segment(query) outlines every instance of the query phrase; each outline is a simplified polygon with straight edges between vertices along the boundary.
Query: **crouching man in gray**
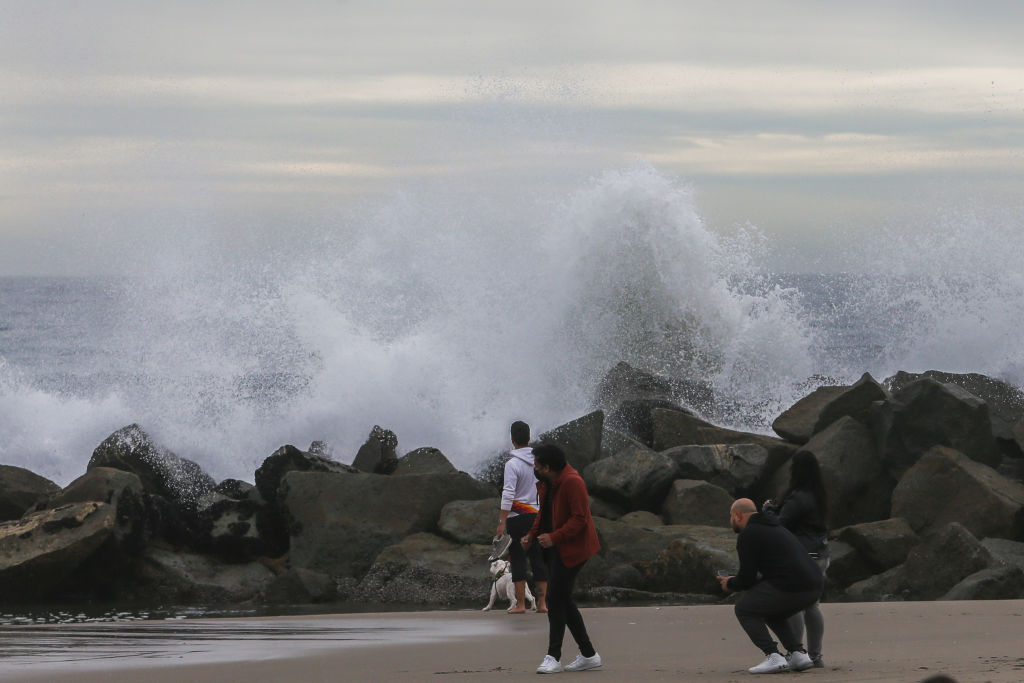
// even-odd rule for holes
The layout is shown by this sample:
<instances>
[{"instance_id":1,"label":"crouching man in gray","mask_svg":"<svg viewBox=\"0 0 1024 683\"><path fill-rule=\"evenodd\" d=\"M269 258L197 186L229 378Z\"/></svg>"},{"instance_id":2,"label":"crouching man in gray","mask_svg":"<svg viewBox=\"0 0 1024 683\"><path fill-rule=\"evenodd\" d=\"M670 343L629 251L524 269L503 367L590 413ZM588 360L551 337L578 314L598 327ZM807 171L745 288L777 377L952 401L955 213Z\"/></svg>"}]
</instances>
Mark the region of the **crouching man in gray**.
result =
<instances>
[{"instance_id":1,"label":"crouching man in gray","mask_svg":"<svg viewBox=\"0 0 1024 683\"><path fill-rule=\"evenodd\" d=\"M777 517L770 513L759 513L751 499L738 499L732 505L730 511L731 526L738 535L737 548L740 564L737 576L719 576L723 591L745 591L735 604L735 614L751 641L765 653L767 660L748 670L753 674L801 671L813 665L803 646L800 633L793 628L789 617L816 603L823 589L823 574L797 538L781 525ZM780 654L768 628L777 635L789 654L784 657Z\"/></svg>"}]
</instances>

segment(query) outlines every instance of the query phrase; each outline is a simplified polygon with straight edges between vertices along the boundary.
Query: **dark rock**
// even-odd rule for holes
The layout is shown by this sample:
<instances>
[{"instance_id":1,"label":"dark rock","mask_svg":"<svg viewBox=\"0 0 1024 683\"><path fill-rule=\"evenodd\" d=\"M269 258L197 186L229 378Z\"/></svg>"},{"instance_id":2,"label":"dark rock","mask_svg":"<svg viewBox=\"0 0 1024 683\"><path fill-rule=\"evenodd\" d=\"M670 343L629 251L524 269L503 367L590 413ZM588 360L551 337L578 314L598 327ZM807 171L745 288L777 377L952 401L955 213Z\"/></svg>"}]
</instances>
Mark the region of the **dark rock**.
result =
<instances>
[{"instance_id":1,"label":"dark rock","mask_svg":"<svg viewBox=\"0 0 1024 683\"><path fill-rule=\"evenodd\" d=\"M911 383L902 389L893 393L891 400L877 404L872 416L872 422L883 457L892 475L898 479L925 452L934 446L945 446L959 451L972 459L992 467L999 466L1001 451L994 437L987 406L984 401L956 385L943 384L927 377Z\"/></svg>"},{"instance_id":2,"label":"dark rock","mask_svg":"<svg viewBox=\"0 0 1024 683\"><path fill-rule=\"evenodd\" d=\"M756 494L765 492L767 483L764 473L778 467L769 456L769 452L764 446L753 444L716 444L712 445L682 445L661 452L676 462L679 477L706 481L727 491L736 498L751 497L755 500L762 500L765 496Z\"/></svg>"},{"instance_id":3,"label":"dark rock","mask_svg":"<svg viewBox=\"0 0 1024 683\"><path fill-rule=\"evenodd\" d=\"M652 417L652 410L657 409L669 410L693 415L692 411L687 410L673 401L655 398L637 398L623 401L608 413L607 425L649 448L653 446L653 436L654 423Z\"/></svg>"},{"instance_id":4,"label":"dark rock","mask_svg":"<svg viewBox=\"0 0 1024 683\"><path fill-rule=\"evenodd\" d=\"M281 550L280 546L263 538L258 520L261 514L267 514L267 505L261 501L249 499L238 500L216 493L211 493L201 499L198 511L198 533L197 546L227 562L250 562L261 556L275 555Z\"/></svg>"},{"instance_id":5,"label":"dark rock","mask_svg":"<svg viewBox=\"0 0 1024 683\"><path fill-rule=\"evenodd\" d=\"M215 482L196 462L178 456L161 446L152 442L149 436L135 423L113 433L94 450L87 468L108 467L131 472L139 477L146 492L161 496L190 512L194 510L198 497L214 488Z\"/></svg>"},{"instance_id":6,"label":"dark rock","mask_svg":"<svg viewBox=\"0 0 1024 683\"><path fill-rule=\"evenodd\" d=\"M673 538L657 531L653 528L643 528L616 521L595 517L594 521L602 548L598 556L603 559L606 571L612 567L621 564L642 564L654 560ZM680 537L684 535L676 529L676 536ZM658 527L659 531L664 527ZM603 574L599 579L603 580Z\"/></svg>"},{"instance_id":7,"label":"dark rock","mask_svg":"<svg viewBox=\"0 0 1024 683\"><path fill-rule=\"evenodd\" d=\"M664 521L657 515L648 511L634 511L621 516L618 521L621 523L636 527L645 528L664 526Z\"/></svg>"},{"instance_id":8,"label":"dark rock","mask_svg":"<svg viewBox=\"0 0 1024 683\"><path fill-rule=\"evenodd\" d=\"M721 570L733 570L738 567L738 560L734 551L735 542L733 538L732 552L703 542L690 539L676 539L671 541L655 560L644 567L644 584L648 590L660 592L667 591L671 592L721 594L721 588L715 574Z\"/></svg>"},{"instance_id":9,"label":"dark rock","mask_svg":"<svg viewBox=\"0 0 1024 683\"><path fill-rule=\"evenodd\" d=\"M106 503L112 507L116 523L113 529L113 536L122 552L131 554L139 552L156 532L149 513L149 504L140 478L133 473L113 468L97 467L90 470L51 497L44 506L49 510L70 504L95 501Z\"/></svg>"},{"instance_id":10,"label":"dark rock","mask_svg":"<svg viewBox=\"0 0 1024 683\"><path fill-rule=\"evenodd\" d=\"M660 399L677 403L681 401L706 413L712 412L714 404L714 393L711 385L705 382L664 377L635 368L624 362L619 362L602 379L595 392L594 407L607 413L626 401L638 399Z\"/></svg>"},{"instance_id":11,"label":"dark rock","mask_svg":"<svg viewBox=\"0 0 1024 683\"><path fill-rule=\"evenodd\" d=\"M272 506L278 504L277 492L281 481L288 472L294 471L307 472L355 473L359 470L330 459L302 451L291 445L285 445L269 456L255 472L255 484L262 498Z\"/></svg>"},{"instance_id":12,"label":"dark rock","mask_svg":"<svg viewBox=\"0 0 1024 683\"><path fill-rule=\"evenodd\" d=\"M894 484L886 472L867 427L849 416L840 418L805 444L802 449L811 453L817 458L829 497L828 527L834 528L857 523L889 518L891 492Z\"/></svg>"},{"instance_id":13,"label":"dark rock","mask_svg":"<svg viewBox=\"0 0 1024 683\"><path fill-rule=\"evenodd\" d=\"M984 569L968 576L958 583L939 599L943 600L1000 600L1024 598L1024 570L1014 565L1002 565Z\"/></svg>"},{"instance_id":14,"label":"dark rock","mask_svg":"<svg viewBox=\"0 0 1024 683\"><path fill-rule=\"evenodd\" d=\"M830 546L830 564L826 574L828 588L838 587L843 588L867 579L877 573L875 566L871 563L856 549L847 543L840 541L831 541Z\"/></svg>"},{"instance_id":15,"label":"dark rock","mask_svg":"<svg viewBox=\"0 0 1024 683\"><path fill-rule=\"evenodd\" d=\"M276 576L269 581L263 591L262 602L269 604L293 604L291 605L329 602L335 600L338 596L337 584L333 578L329 575L299 568L292 568L281 574Z\"/></svg>"},{"instance_id":16,"label":"dark rock","mask_svg":"<svg viewBox=\"0 0 1024 683\"><path fill-rule=\"evenodd\" d=\"M941 597L968 576L998 563L984 546L961 524L954 522L943 527L912 550L893 581L894 593L905 592L909 599L920 600L933 600Z\"/></svg>"},{"instance_id":17,"label":"dark rock","mask_svg":"<svg viewBox=\"0 0 1024 683\"><path fill-rule=\"evenodd\" d=\"M568 463L581 472L591 463L601 459L602 451L601 443L604 419L604 412L596 411L540 435L537 442L556 445L562 449L566 456Z\"/></svg>"},{"instance_id":18,"label":"dark rock","mask_svg":"<svg viewBox=\"0 0 1024 683\"><path fill-rule=\"evenodd\" d=\"M610 458L603 459L588 465L582 474L588 489L593 495L627 506L631 509L658 510L676 474L676 465L671 459L647 449L625 450Z\"/></svg>"},{"instance_id":19,"label":"dark rock","mask_svg":"<svg viewBox=\"0 0 1024 683\"><path fill-rule=\"evenodd\" d=\"M438 522L438 530L440 534L458 543L467 544L489 545L492 541L497 524L501 497L467 501L463 500L453 501L444 505L441 510Z\"/></svg>"},{"instance_id":20,"label":"dark rock","mask_svg":"<svg viewBox=\"0 0 1024 683\"><path fill-rule=\"evenodd\" d=\"M456 472L457 470L438 448L422 447L411 451L397 460L397 467L393 471L394 475L419 474L430 472L439 473L447 473Z\"/></svg>"},{"instance_id":21,"label":"dark rock","mask_svg":"<svg viewBox=\"0 0 1024 683\"><path fill-rule=\"evenodd\" d=\"M318 455L326 458L333 459L333 447L328 442L321 440L313 440L308 448L308 452L314 455Z\"/></svg>"},{"instance_id":22,"label":"dark rock","mask_svg":"<svg viewBox=\"0 0 1024 683\"><path fill-rule=\"evenodd\" d=\"M265 502L258 490L254 485L237 479L225 479L214 488L214 492L218 493L234 500L252 500L258 502Z\"/></svg>"},{"instance_id":23,"label":"dark rock","mask_svg":"<svg viewBox=\"0 0 1024 683\"><path fill-rule=\"evenodd\" d=\"M352 464L353 467L363 472L382 474L391 474L397 465L397 457L396 452L398 440L394 432L375 425L372 429L366 441L360 448Z\"/></svg>"},{"instance_id":24,"label":"dark rock","mask_svg":"<svg viewBox=\"0 0 1024 683\"><path fill-rule=\"evenodd\" d=\"M640 448L648 447L650 446L622 432L609 428L606 424L603 430L602 439L602 458L610 457L621 451L632 448Z\"/></svg>"},{"instance_id":25,"label":"dark rock","mask_svg":"<svg viewBox=\"0 0 1024 683\"><path fill-rule=\"evenodd\" d=\"M621 587L642 590L644 585L644 577L640 570L630 564L619 564L609 570L605 578L605 584L609 586Z\"/></svg>"},{"instance_id":26,"label":"dark rock","mask_svg":"<svg viewBox=\"0 0 1024 683\"><path fill-rule=\"evenodd\" d=\"M846 543L853 547L868 564L875 574L904 563L910 551L921 540L904 518L891 519L849 526L840 530L837 535L838 540Z\"/></svg>"},{"instance_id":27,"label":"dark rock","mask_svg":"<svg viewBox=\"0 0 1024 683\"><path fill-rule=\"evenodd\" d=\"M181 550L173 550L160 544L154 544L144 550L136 565L137 576L134 584L128 587L127 594L137 600L143 600L148 604L222 604L256 600L262 594L274 579L274 574L263 563L227 564L209 556Z\"/></svg>"},{"instance_id":28,"label":"dark rock","mask_svg":"<svg viewBox=\"0 0 1024 683\"><path fill-rule=\"evenodd\" d=\"M667 524L683 524L730 527L729 510L734 498L729 492L705 481L685 479L680 479L673 482L669 492L662 503L662 516Z\"/></svg>"},{"instance_id":29,"label":"dark rock","mask_svg":"<svg viewBox=\"0 0 1024 683\"><path fill-rule=\"evenodd\" d=\"M112 538L117 524L114 507L101 502L81 502L26 514L21 520L0 523L0 599L10 602L24 602L51 598L65 588L69 578Z\"/></svg>"},{"instance_id":30,"label":"dark rock","mask_svg":"<svg viewBox=\"0 0 1024 683\"><path fill-rule=\"evenodd\" d=\"M590 496L589 500L592 517L600 517L610 520L618 520L625 514L625 510L620 506L604 500Z\"/></svg>"},{"instance_id":31,"label":"dark rock","mask_svg":"<svg viewBox=\"0 0 1024 683\"><path fill-rule=\"evenodd\" d=\"M485 605L488 599L491 581L487 562L490 546L461 545L429 533L415 533L382 550L361 582L357 591L363 601L415 605L452 606Z\"/></svg>"},{"instance_id":32,"label":"dark rock","mask_svg":"<svg viewBox=\"0 0 1024 683\"><path fill-rule=\"evenodd\" d=\"M0 465L0 521L17 520L38 502L60 491L60 487L55 483L24 468L7 465Z\"/></svg>"},{"instance_id":33,"label":"dark rock","mask_svg":"<svg viewBox=\"0 0 1024 683\"><path fill-rule=\"evenodd\" d=\"M822 431L838 419L845 416L849 416L867 425L869 419L871 404L875 401L888 399L888 394L881 385L872 378L870 374L865 373L858 382L851 386L831 386L821 387L799 401L777 418L772 425L773 430L783 438L799 444L805 444L813 435Z\"/></svg>"},{"instance_id":34,"label":"dark rock","mask_svg":"<svg viewBox=\"0 0 1024 683\"><path fill-rule=\"evenodd\" d=\"M1024 541L1024 485L1008 480L991 468L968 458L955 450L939 446L931 449L912 467L903 476L892 493L893 515L906 518L911 527L919 533L954 522L960 522L973 534L982 538L992 536Z\"/></svg>"},{"instance_id":35,"label":"dark rock","mask_svg":"<svg viewBox=\"0 0 1024 683\"><path fill-rule=\"evenodd\" d=\"M894 585L903 569L901 565L880 574L872 575L849 586L844 593L844 600L855 602L881 602L902 601L908 599L909 591L903 590L895 590Z\"/></svg>"},{"instance_id":36,"label":"dark rock","mask_svg":"<svg viewBox=\"0 0 1024 683\"><path fill-rule=\"evenodd\" d=\"M986 538L982 540L982 544L996 559L1005 564L1018 566L1024 570L1024 543L1005 539L995 538Z\"/></svg>"},{"instance_id":37,"label":"dark rock","mask_svg":"<svg viewBox=\"0 0 1024 683\"><path fill-rule=\"evenodd\" d=\"M494 493L491 488L462 472L444 474L432 473L399 477L369 474L348 474L293 471L286 474L280 489L282 506L291 534L290 559L292 566L343 576L360 576L368 570L376 555L384 548L413 533L436 531L441 509L448 503L458 500L493 499ZM496 526L496 511L491 518Z\"/></svg>"}]
</instances>

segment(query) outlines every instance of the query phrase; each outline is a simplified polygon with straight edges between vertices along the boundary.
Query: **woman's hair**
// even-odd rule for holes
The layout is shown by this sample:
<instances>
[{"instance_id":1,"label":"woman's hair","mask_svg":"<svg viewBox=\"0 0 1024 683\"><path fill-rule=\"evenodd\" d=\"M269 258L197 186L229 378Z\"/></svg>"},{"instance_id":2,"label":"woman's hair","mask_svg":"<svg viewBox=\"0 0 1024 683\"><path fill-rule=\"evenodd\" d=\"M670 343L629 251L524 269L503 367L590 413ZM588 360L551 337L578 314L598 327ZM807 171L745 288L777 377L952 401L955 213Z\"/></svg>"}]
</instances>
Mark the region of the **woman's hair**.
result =
<instances>
[{"instance_id":1,"label":"woman's hair","mask_svg":"<svg viewBox=\"0 0 1024 683\"><path fill-rule=\"evenodd\" d=\"M782 499L797 490L809 491L814 497L819 511L823 519L828 517L828 500L820 467L817 459L811 452L802 450L795 453L791 461L789 487Z\"/></svg>"}]
</instances>

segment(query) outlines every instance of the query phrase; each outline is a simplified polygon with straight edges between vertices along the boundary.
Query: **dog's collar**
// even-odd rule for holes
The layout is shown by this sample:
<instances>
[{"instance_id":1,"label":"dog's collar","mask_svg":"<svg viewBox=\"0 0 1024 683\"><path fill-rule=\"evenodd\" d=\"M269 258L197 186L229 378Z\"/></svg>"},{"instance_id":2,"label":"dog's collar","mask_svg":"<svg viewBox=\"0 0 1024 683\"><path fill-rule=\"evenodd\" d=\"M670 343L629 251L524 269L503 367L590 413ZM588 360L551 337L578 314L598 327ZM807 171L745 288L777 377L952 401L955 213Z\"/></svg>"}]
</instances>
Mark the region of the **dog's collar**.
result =
<instances>
[{"instance_id":1,"label":"dog's collar","mask_svg":"<svg viewBox=\"0 0 1024 683\"><path fill-rule=\"evenodd\" d=\"M507 564L500 572L495 575L493 580L495 583L505 574L509 572L509 568Z\"/></svg>"}]
</instances>

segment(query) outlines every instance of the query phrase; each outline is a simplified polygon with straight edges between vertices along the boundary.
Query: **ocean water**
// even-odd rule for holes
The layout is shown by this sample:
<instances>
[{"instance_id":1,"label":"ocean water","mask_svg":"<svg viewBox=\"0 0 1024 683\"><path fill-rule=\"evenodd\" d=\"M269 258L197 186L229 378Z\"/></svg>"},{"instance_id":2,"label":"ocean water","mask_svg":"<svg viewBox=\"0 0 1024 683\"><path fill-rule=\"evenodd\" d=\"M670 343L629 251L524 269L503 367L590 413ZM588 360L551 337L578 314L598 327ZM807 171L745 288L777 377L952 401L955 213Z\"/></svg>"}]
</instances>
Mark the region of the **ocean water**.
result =
<instances>
[{"instance_id":1,"label":"ocean water","mask_svg":"<svg viewBox=\"0 0 1024 683\"><path fill-rule=\"evenodd\" d=\"M202 464L215 478L251 479L262 460L281 445L326 440L337 460L348 463L375 424L397 432L400 453L422 446L437 446L459 467L468 471L506 444L507 425L524 418L539 432L589 412L595 385L620 359L653 372L711 382L720 401L707 417L722 424L766 433L773 418L821 382L853 382L866 371L880 380L898 370L980 372L1024 386L1024 237L1018 226L949 215L925 232L892 232L848 254L845 273L775 273L770 269L772 242L754 226L725 229L706 225L689 185L644 163L580 179L574 189L524 201L470 188L424 186L397 191L387 199L340 216L338 224L304 233L301 243L255 255L185 230L159 245L126 252L124 273L102 278L0 278L0 463L23 466L65 485L84 471L92 451L110 432L136 421L163 445Z\"/></svg>"}]
</instances>

